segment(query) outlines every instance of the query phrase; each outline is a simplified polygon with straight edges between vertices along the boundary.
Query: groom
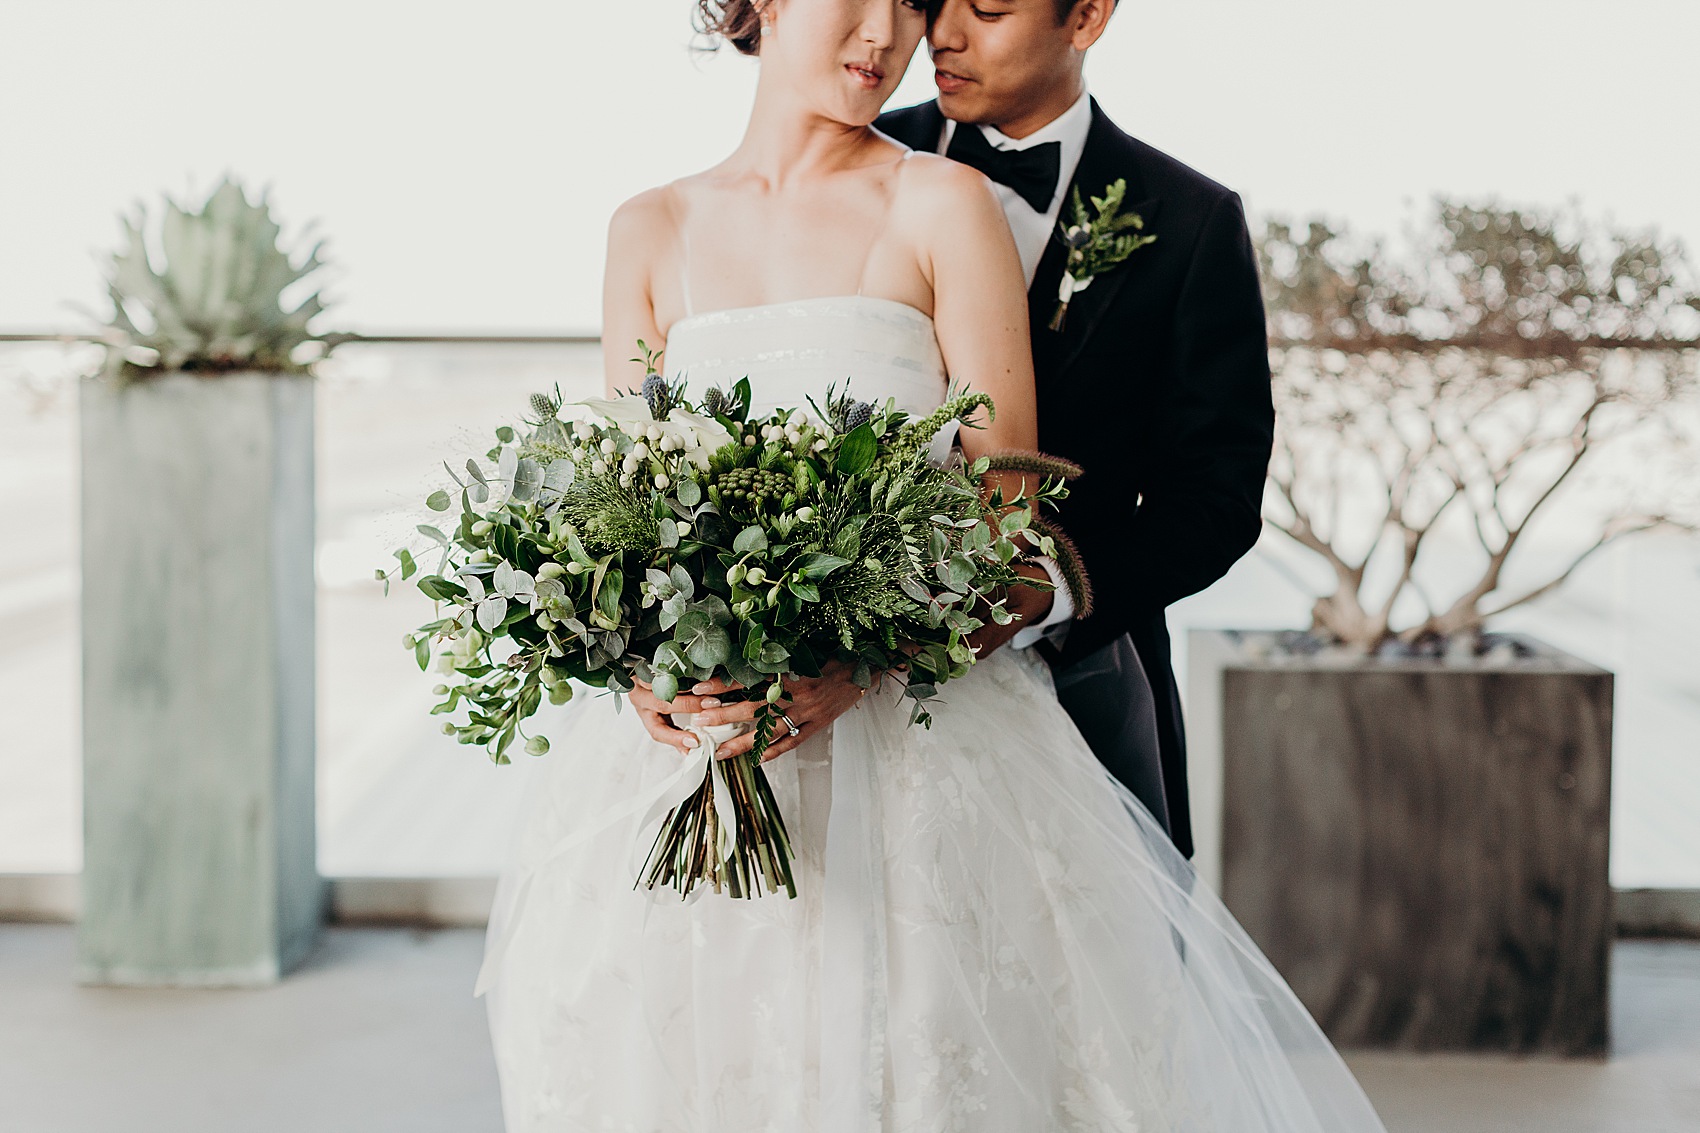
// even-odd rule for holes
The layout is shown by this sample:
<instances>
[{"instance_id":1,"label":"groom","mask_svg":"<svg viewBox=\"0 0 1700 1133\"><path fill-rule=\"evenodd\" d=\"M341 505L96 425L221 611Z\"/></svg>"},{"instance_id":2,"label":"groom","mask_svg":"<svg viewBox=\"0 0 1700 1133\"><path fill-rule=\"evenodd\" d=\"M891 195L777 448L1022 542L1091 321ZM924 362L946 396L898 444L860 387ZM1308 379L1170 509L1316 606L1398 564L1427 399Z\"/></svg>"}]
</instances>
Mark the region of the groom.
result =
<instances>
[{"instance_id":1,"label":"groom","mask_svg":"<svg viewBox=\"0 0 1700 1133\"><path fill-rule=\"evenodd\" d=\"M939 100L886 114L875 125L912 149L941 152L980 170L996 183L1028 276L1041 449L1076 460L1085 470L1059 514L1096 586L1091 616L1071 622L1066 593L1017 588L1025 626L1051 626L1037 646L1053 667L1060 699L1099 758L1146 805L1185 856L1192 853L1183 728L1164 607L1211 584L1256 543L1273 423L1265 325L1255 258L1237 195L1118 129L1086 93L1082 63L1114 12L1117 0L943 0L928 34ZM1156 238L1070 296L1060 331L1049 329L1064 287L1066 250L1056 234L1074 189L1089 201L1120 179L1126 182L1126 205ZM990 626L980 644L994 648L1016 633Z\"/></svg>"}]
</instances>

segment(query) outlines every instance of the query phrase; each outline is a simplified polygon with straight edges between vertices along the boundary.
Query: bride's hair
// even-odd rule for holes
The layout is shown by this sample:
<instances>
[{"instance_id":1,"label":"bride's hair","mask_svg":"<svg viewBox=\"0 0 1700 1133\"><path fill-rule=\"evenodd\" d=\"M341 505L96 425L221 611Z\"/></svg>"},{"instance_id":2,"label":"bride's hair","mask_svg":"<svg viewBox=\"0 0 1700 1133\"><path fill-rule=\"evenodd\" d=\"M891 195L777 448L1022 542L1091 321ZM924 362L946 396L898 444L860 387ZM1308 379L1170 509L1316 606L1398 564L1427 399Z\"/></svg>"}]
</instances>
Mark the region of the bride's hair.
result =
<instances>
[{"instance_id":1,"label":"bride's hair","mask_svg":"<svg viewBox=\"0 0 1700 1133\"><path fill-rule=\"evenodd\" d=\"M714 40L721 40L729 43L743 55L759 55L761 19L761 8L755 0L696 0L696 24L698 31Z\"/></svg>"},{"instance_id":2,"label":"bride's hair","mask_svg":"<svg viewBox=\"0 0 1700 1133\"><path fill-rule=\"evenodd\" d=\"M757 56L760 50L761 10L772 0L696 0L695 23L698 31L713 43L720 41L728 42L743 55ZM930 20L937 12L943 0L928 0L924 7Z\"/></svg>"}]
</instances>

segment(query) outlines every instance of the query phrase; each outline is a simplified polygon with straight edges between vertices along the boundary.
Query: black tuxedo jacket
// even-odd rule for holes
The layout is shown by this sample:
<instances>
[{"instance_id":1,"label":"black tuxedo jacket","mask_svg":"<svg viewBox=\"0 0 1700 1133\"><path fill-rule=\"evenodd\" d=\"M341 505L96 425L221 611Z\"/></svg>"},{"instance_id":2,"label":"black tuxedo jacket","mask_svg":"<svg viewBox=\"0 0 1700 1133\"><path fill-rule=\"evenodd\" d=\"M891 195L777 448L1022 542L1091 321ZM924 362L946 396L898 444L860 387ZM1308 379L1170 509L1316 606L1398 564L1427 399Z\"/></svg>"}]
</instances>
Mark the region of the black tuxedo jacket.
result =
<instances>
[{"instance_id":1,"label":"black tuxedo jacket","mask_svg":"<svg viewBox=\"0 0 1700 1133\"><path fill-rule=\"evenodd\" d=\"M1041 449L1076 460L1085 470L1059 512L1060 523L1077 545L1095 587L1095 612L1072 626L1058 666L1067 666L1127 633L1153 686L1165 789L1174 843L1188 857L1192 851L1183 726L1164 607L1211 584L1256 543L1274 420L1264 311L1254 253L1238 195L1118 129L1093 101L1089 138L1072 182L1086 199L1120 179L1127 181L1126 209L1139 213L1156 239L1072 298L1062 332L1048 330L1065 261L1062 245L1054 239L1041 260L1029 295ZM935 151L945 120L935 102L884 114L876 124L881 131L916 150Z\"/></svg>"}]
</instances>

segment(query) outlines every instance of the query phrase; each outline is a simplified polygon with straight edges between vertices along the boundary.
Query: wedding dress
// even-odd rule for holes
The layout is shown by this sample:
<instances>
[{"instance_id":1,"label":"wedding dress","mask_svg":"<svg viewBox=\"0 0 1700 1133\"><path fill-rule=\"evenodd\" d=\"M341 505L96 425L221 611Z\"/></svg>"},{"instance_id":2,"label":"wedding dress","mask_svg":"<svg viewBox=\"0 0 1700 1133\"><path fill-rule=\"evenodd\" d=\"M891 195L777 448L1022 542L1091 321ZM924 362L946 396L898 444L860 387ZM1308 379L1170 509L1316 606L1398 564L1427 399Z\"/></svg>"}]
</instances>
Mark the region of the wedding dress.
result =
<instances>
[{"instance_id":1,"label":"wedding dress","mask_svg":"<svg viewBox=\"0 0 1700 1133\"><path fill-rule=\"evenodd\" d=\"M516 830L514 862L501 880L479 989L486 991L508 1130L643 1133L1087 1133L1360 1133L1382 1129L1355 1081L1291 992L1134 798L1099 765L1056 700L1045 664L1024 651L1002 649L944 688L930 729L910 726L893 682L873 692L819 737L765 765L796 849L798 896L739 900L702 891L693 901L633 888L638 866L655 833L643 812L683 758L647 736L633 713L587 691L547 724L555 741ZM847 295L690 315L670 329L667 368L699 389L749 376L758 412L799 404L850 377L855 394L924 414L944 397L947 378L929 317L896 301Z\"/></svg>"}]
</instances>

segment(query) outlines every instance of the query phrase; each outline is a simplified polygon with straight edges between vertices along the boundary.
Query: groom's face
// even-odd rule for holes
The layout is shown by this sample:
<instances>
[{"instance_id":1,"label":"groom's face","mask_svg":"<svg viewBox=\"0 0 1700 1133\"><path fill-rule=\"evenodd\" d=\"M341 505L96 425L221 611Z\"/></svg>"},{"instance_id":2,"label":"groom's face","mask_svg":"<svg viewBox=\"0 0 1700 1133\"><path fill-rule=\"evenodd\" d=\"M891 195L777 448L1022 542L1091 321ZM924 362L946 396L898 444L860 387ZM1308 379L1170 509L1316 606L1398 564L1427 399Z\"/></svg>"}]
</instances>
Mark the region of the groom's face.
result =
<instances>
[{"instance_id":1,"label":"groom's face","mask_svg":"<svg viewBox=\"0 0 1700 1133\"><path fill-rule=\"evenodd\" d=\"M1059 10L1058 0L944 0L928 34L941 108L947 117L959 122L1000 126L1028 119L1037 109L1063 99L1064 108L1078 92L1081 63L1081 7L1112 6L1080 0Z\"/></svg>"}]
</instances>

